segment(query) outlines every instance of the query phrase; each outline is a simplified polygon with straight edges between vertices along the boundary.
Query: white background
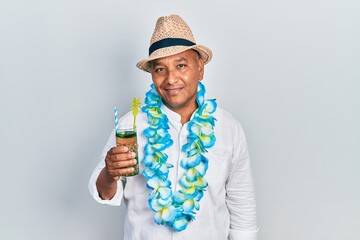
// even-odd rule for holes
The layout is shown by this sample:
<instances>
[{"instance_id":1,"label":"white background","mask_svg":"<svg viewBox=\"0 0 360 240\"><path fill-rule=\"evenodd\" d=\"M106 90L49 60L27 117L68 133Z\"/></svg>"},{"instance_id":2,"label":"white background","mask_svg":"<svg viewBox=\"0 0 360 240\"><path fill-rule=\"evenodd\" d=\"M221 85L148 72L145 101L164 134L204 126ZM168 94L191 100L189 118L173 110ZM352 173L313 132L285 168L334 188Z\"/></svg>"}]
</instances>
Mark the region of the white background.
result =
<instances>
[{"instance_id":1,"label":"white background","mask_svg":"<svg viewBox=\"0 0 360 240\"><path fill-rule=\"evenodd\" d=\"M177 13L188 22L198 42L212 48L215 58L206 66L205 81L209 97L218 99L219 105L232 113L242 123L248 138L256 187L258 210L259 240L360 240L360 27L359 0L303 0L244 1L182 0L125 1L105 0L34 0L30 1L0 0L0 105L1 117L0 130L1 156L0 179L0 239L35 239L39 240L76 239L99 240L122 239L122 218L124 209L97 204L88 194L87 185L91 172L99 160L99 156L113 126L113 107L117 106L121 114L126 112L132 97L142 97L151 82L150 75L135 68L135 63L147 56L148 45L156 20L159 16Z\"/></svg>"}]
</instances>

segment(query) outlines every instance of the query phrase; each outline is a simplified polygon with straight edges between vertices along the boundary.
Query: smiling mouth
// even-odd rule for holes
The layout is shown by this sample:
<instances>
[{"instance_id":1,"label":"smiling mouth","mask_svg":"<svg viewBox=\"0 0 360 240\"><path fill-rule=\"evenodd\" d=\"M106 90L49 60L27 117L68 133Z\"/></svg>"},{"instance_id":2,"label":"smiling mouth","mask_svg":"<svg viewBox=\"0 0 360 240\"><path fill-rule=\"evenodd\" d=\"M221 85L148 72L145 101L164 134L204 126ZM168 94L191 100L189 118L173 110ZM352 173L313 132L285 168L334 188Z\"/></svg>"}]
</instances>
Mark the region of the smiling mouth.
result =
<instances>
[{"instance_id":1,"label":"smiling mouth","mask_svg":"<svg viewBox=\"0 0 360 240\"><path fill-rule=\"evenodd\" d=\"M181 90L181 88L177 88L173 89L165 89L166 92L170 95L174 95L178 94Z\"/></svg>"}]
</instances>

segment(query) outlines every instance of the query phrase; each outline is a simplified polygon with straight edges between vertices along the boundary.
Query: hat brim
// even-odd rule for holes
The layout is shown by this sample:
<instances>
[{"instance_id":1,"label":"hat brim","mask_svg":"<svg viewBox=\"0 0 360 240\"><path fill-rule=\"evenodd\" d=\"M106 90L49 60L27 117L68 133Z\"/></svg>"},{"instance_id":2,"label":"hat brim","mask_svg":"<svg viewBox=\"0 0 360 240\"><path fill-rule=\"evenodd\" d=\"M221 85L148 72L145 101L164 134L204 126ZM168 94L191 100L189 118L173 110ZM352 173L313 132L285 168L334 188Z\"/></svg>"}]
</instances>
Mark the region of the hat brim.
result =
<instances>
[{"instance_id":1,"label":"hat brim","mask_svg":"<svg viewBox=\"0 0 360 240\"><path fill-rule=\"evenodd\" d=\"M200 55L204 62L204 64L207 64L212 58L212 51L208 48L202 45L194 45L192 46L174 46L162 48L155 51L147 58L137 63L136 66L140 69L147 72L151 72L151 66L149 63L153 60L161 58L170 56L192 49L197 51Z\"/></svg>"}]
</instances>

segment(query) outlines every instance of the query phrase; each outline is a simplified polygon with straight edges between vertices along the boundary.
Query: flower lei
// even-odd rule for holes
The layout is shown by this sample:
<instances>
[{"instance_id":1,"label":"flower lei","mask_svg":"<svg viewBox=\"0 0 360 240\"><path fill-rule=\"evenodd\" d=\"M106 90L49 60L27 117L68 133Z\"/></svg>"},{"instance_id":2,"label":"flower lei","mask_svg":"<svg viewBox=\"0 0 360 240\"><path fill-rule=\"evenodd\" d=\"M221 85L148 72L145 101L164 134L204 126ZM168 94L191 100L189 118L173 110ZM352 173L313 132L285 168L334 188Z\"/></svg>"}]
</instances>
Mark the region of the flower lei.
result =
<instances>
[{"instance_id":1,"label":"flower lei","mask_svg":"<svg viewBox=\"0 0 360 240\"><path fill-rule=\"evenodd\" d=\"M157 93L153 84L151 85L151 89L146 93L145 104L142 108L143 112L147 113L149 127L143 131L144 136L148 139L148 143L143 147L145 152L143 161L145 168L142 173L147 179L147 187L152 189L148 201L149 206L155 213L154 221L158 224L167 225L176 231L181 231L186 229L188 222L194 220L196 212L200 207L199 202L203 196L208 183L204 177L208 168L208 160L203 154L215 144L216 139L214 134L215 118L211 115L216 111L217 105L214 99L204 100L205 90L205 86L199 82L198 87L197 100L198 108L195 113L193 118L188 124L187 128L189 133L187 137L187 143L182 146L182 151L186 153L186 157L181 160L180 165L185 171L184 175L180 177L179 184L183 188L175 192L172 192L171 183L168 177L169 169L174 166L167 162L168 157L164 150L174 144L168 131L169 128L167 116L161 112L160 108L162 99Z\"/></svg>"}]
</instances>

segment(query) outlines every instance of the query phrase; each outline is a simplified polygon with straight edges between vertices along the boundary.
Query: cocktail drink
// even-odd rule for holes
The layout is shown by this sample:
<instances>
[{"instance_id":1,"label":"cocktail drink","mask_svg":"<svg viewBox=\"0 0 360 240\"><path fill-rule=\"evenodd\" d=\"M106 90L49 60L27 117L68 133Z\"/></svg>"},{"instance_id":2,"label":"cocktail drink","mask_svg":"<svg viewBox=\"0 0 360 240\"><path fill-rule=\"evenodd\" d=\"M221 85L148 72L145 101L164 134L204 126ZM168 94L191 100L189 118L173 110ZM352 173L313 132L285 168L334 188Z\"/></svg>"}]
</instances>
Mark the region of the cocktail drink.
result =
<instances>
[{"instance_id":1,"label":"cocktail drink","mask_svg":"<svg viewBox=\"0 0 360 240\"><path fill-rule=\"evenodd\" d=\"M124 146L128 147L129 151L130 152L134 152L136 155L135 160L136 158L136 165L133 166L135 170L131 173L125 176L133 176L138 175L139 171L138 153L137 138L136 129L135 129L131 127L120 127L120 128L116 130L116 145L119 146Z\"/></svg>"},{"instance_id":2,"label":"cocktail drink","mask_svg":"<svg viewBox=\"0 0 360 240\"><path fill-rule=\"evenodd\" d=\"M135 171L125 176L133 176L138 175L139 171L138 148L137 142L136 123L136 116L138 115L140 108L141 102L140 98L134 98L132 101L130 109L132 111L133 117L133 124L131 125L123 125L119 127L119 121L117 109L116 107L114 108L116 136L116 145L119 146L127 146L129 150L129 152L134 152L135 154L136 164L133 166Z\"/></svg>"}]
</instances>

